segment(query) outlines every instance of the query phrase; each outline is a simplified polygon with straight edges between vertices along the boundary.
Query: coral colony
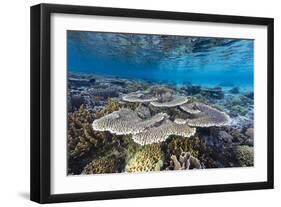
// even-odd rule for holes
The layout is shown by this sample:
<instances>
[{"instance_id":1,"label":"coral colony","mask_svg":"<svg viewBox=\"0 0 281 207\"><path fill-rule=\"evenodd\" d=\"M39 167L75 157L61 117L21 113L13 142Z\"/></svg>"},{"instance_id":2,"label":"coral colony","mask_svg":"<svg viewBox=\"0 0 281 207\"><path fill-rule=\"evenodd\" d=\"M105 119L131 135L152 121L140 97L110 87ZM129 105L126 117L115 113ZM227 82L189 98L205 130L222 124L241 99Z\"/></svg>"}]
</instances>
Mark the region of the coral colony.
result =
<instances>
[{"instance_id":1,"label":"coral colony","mask_svg":"<svg viewBox=\"0 0 281 207\"><path fill-rule=\"evenodd\" d=\"M254 97L252 87L244 87L244 83L232 83L229 79L210 85L208 78L200 83L192 83L192 79L180 84L163 80L152 80L141 77L137 72L131 77L124 75L120 71L120 76L108 72L104 74L95 74L95 68L90 71L79 71L69 68L67 101L68 101L68 134L67 138L68 166L67 175L115 173L123 173L183 170L254 166L254 140L253 117ZM96 59L97 54L84 47L89 44L93 47L92 42L99 36L100 48L111 47L108 41L112 40L114 45L118 43L123 46L111 48L109 61L120 60L119 54L132 48L132 44L141 44L140 48L133 47L136 53L126 55L128 62L132 62L131 58L135 55L144 56L139 58L144 61L149 53L146 48L144 52L142 47L152 47L160 53L157 49L157 45L171 45L168 51L164 50L164 59L172 53L174 59L176 55L182 57L184 52L192 55L199 51L201 56L199 60L204 62L203 53L210 55L215 48L217 53L223 51L223 54L214 56L226 58L223 50L232 50L233 57L239 66L243 65L236 55L233 51L241 47L245 50L245 44L251 45L248 41L241 42L227 39L199 38L180 39L181 44L187 44L186 49L179 47L175 39L167 37L155 36L151 43L151 35L147 35L148 40L130 35L131 39L124 34L113 35L92 32L86 35L82 32L77 40L77 34L69 36L70 40L68 50L71 55L74 48L79 52L75 57L81 62L86 61L85 54L86 50L88 61L94 60L90 64L102 67ZM162 58L157 58L150 63L152 72L156 61L162 62ZM162 79L163 74L158 67L157 73ZM142 63L133 61L136 67ZM108 56L104 55L98 58L104 59ZM112 53L119 53L116 56L112 57ZM175 60L171 59L171 64L175 64ZM80 68L87 67L81 63ZM148 42L154 46L147 46ZM79 41L84 38L83 44ZM144 67L149 67L147 62ZM74 63L70 62L70 66Z\"/></svg>"}]
</instances>

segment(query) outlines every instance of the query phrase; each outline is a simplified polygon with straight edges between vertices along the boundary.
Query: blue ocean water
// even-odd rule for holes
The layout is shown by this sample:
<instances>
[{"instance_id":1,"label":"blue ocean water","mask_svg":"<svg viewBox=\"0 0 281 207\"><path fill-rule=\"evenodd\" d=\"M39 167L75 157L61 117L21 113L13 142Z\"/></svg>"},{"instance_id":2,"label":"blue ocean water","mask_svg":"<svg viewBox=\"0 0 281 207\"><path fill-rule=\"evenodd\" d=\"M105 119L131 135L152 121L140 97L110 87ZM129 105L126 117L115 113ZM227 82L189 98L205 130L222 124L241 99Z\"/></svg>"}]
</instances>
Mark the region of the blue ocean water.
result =
<instances>
[{"instance_id":1,"label":"blue ocean water","mask_svg":"<svg viewBox=\"0 0 281 207\"><path fill-rule=\"evenodd\" d=\"M254 54L254 40L244 39L217 38L162 35L140 34L109 33L99 32L73 31L68 31L67 36L67 63L69 72L98 74L102 75L115 76L123 78L137 79L163 83L169 83L177 85L190 84L194 84L204 86L235 86L249 88L253 89L254 73L254 66L253 62Z\"/></svg>"}]
</instances>

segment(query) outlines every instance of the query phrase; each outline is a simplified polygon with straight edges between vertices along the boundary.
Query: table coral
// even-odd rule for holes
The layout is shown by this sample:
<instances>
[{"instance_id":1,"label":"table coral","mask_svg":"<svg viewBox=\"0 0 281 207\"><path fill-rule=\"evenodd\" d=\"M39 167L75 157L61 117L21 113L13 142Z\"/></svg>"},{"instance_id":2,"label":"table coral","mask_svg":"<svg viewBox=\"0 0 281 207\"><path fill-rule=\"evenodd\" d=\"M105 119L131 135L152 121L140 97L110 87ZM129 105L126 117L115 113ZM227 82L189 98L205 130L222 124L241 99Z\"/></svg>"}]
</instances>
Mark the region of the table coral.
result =
<instances>
[{"instance_id":1,"label":"table coral","mask_svg":"<svg viewBox=\"0 0 281 207\"><path fill-rule=\"evenodd\" d=\"M127 94L122 97L123 101L132 102L136 102L143 103L147 102L156 101L157 99L158 98L154 97L150 94L145 93L140 91L135 91L137 92L134 92Z\"/></svg>"},{"instance_id":2,"label":"table coral","mask_svg":"<svg viewBox=\"0 0 281 207\"><path fill-rule=\"evenodd\" d=\"M189 127L187 124L178 124L173 122L169 120L164 120L159 126L155 126L147 129L139 133L133 135L132 137L135 142L140 144L143 145L155 143L159 143L165 141L169 136L174 135L186 137L189 137L194 135L197 129Z\"/></svg>"},{"instance_id":3,"label":"table coral","mask_svg":"<svg viewBox=\"0 0 281 207\"><path fill-rule=\"evenodd\" d=\"M187 103L188 99L184 96L174 95L172 95L171 100L165 101L154 101L150 103L152 105L156 107L168 107L166 108L179 106L186 103Z\"/></svg>"},{"instance_id":4,"label":"table coral","mask_svg":"<svg viewBox=\"0 0 281 207\"><path fill-rule=\"evenodd\" d=\"M114 134L120 135L135 134L141 132L145 129L150 127L166 118L168 116L164 113L159 113L147 119L141 119L136 112L130 109L124 108L109 114L99 119L94 120L92 126L95 131L108 131Z\"/></svg>"},{"instance_id":5,"label":"table coral","mask_svg":"<svg viewBox=\"0 0 281 207\"><path fill-rule=\"evenodd\" d=\"M221 111L206 104L198 102L194 102L196 103L191 103L193 111L194 110L198 110L201 112L193 114L193 117L188 119L186 119L186 123L191 126L198 127L203 127L220 126L229 125L231 121L230 117L224 112Z\"/></svg>"}]
</instances>

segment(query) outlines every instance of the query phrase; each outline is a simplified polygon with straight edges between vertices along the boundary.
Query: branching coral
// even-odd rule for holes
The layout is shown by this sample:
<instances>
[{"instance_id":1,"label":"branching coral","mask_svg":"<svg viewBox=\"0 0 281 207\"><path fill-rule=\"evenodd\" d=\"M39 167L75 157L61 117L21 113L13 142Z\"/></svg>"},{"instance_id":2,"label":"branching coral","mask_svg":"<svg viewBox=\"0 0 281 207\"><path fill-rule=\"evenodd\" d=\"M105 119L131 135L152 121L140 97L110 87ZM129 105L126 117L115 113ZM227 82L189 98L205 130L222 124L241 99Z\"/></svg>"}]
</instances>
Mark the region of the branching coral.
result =
<instances>
[{"instance_id":1,"label":"branching coral","mask_svg":"<svg viewBox=\"0 0 281 207\"><path fill-rule=\"evenodd\" d=\"M180 148L181 149L181 153L178 159L176 155L172 155L171 158L170 169L172 166L173 170L180 170L197 169L201 169L202 167L202 166L199 160L193 156L192 156L190 152L186 152L184 151Z\"/></svg>"},{"instance_id":2,"label":"branching coral","mask_svg":"<svg viewBox=\"0 0 281 207\"><path fill-rule=\"evenodd\" d=\"M162 154L161 147L157 144L151 144L153 145L148 145L144 146L138 151L135 154L128 162L126 166L126 172L141 172L156 171L160 171L160 170L163 165L163 160L162 162L163 156L163 152Z\"/></svg>"},{"instance_id":3,"label":"branching coral","mask_svg":"<svg viewBox=\"0 0 281 207\"><path fill-rule=\"evenodd\" d=\"M91 127L91 124L93 120L93 116L89 110L83 105L82 105L79 110L75 112L68 115L68 140L67 138L68 144L68 156L74 158L78 157L89 151L92 146L95 145L95 146L102 142L103 142L103 136L102 134L94 133Z\"/></svg>"},{"instance_id":4,"label":"branching coral","mask_svg":"<svg viewBox=\"0 0 281 207\"><path fill-rule=\"evenodd\" d=\"M167 149L170 155L175 155L178 157L183 152L181 151L189 152L195 157L200 157L205 150L204 146L201 139L199 137L195 136L188 138L188 139L183 137L175 136L168 140L168 149Z\"/></svg>"}]
</instances>

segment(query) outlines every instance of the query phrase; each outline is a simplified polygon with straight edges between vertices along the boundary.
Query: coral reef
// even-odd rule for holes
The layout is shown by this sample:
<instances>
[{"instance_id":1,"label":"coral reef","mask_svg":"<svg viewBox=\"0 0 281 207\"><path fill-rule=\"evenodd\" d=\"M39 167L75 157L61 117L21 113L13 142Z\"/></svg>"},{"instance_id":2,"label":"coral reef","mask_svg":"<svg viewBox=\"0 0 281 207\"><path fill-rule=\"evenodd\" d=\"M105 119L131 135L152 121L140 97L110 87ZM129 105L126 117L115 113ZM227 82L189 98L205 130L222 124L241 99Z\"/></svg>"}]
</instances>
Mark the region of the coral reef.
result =
<instances>
[{"instance_id":1,"label":"coral reef","mask_svg":"<svg viewBox=\"0 0 281 207\"><path fill-rule=\"evenodd\" d=\"M195 85L189 85L191 86L182 87L181 90L183 90L187 95L192 96L200 93L201 91L201 86Z\"/></svg>"},{"instance_id":2,"label":"coral reef","mask_svg":"<svg viewBox=\"0 0 281 207\"><path fill-rule=\"evenodd\" d=\"M147 94L140 91L136 91L138 92L133 92L125 95L122 97L123 101L132 102L138 102L143 103L148 102L155 101L158 99L155 97L151 96L151 94Z\"/></svg>"},{"instance_id":3,"label":"coral reef","mask_svg":"<svg viewBox=\"0 0 281 207\"><path fill-rule=\"evenodd\" d=\"M180 106L180 110L181 109L186 112L190 114L196 114L202 112L196 108L196 104L192 104L188 103L189 104L184 104Z\"/></svg>"},{"instance_id":4,"label":"coral reef","mask_svg":"<svg viewBox=\"0 0 281 207\"><path fill-rule=\"evenodd\" d=\"M201 112L193 114L194 118L186 119L185 122L186 123L191 126L198 127L203 127L220 126L229 125L230 123L230 118L226 113L222 112L217 109L213 108L212 107L202 103L196 102L197 103L192 103L190 107L194 110L198 110ZM181 120L181 124L183 121L184 120ZM186 109L186 108L187 107L183 108Z\"/></svg>"},{"instance_id":5,"label":"coral reef","mask_svg":"<svg viewBox=\"0 0 281 207\"><path fill-rule=\"evenodd\" d=\"M140 150L135 153L133 157L129 160L125 168L126 172L141 172L156 171L160 171L163 165L163 160L162 162L163 156L163 152L162 154L161 147L157 144L153 144L151 145L147 145L143 146Z\"/></svg>"},{"instance_id":6,"label":"coral reef","mask_svg":"<svg viewBox=\"0 0 281 207\"><path fill-rule=\"evenodd\" d=\"M192 156L190 152L185 152L180 148L181 149L181 153L178 160L177 155L172 155L171 157L170 166L166 169L181 170L197 169L201 169L203 168L199 160L193 156Z\"/></svg>"},{"instance_id":7,"label":"coral reef","mask_svg":"<svg viewBox=\"0 0 281 207\"><path fill-rule=\"evenodd\" d=\"M169 101L154 101L150 103L152 105L156 107L174 107L179 106L186 103L189 100L184 96L172 95L170 99L167 100Z\"/></svg>"},{"instance_id":8,"label":"coral reef","mask_svg":"<svg viewBox=\"0 0 281 207\"><path fill-rule=\"evenodd\" d=\"M82 172L80 173L83 174L95 174L110 173L114 173L118 172L117 167L118 169L118 161L115 157L111 156L112 157L106 157L95 159L93 160L84 167Z\"/></svg>"},{"instance_id":9,"label":"coral reef","mask_svg":"<svg viewBox=\"0 0 281 207\"><path fill-rule=\"evenodd\" d=\"M254 98L254 92L252 91L250 91L244 94L247 98L248 98L253 100Z\"/></svg>"},{"instance_id":10,"label":"coral reef","mask_svg":"<svg viewBox=\"0 0 281 207\"><path fill-rule=\"evenodd\" d=\"M138 107L138 103L127 103L119 101L115 99L108 99L107 103L105 105L102 109L96 111L94 115L95 115L95 119L101 118L102 117L115 111L117 111L122 108L128 108L134 110Z\"/></svg>"},{"instance_id":11,"label":"coral reef","mask_svg":"<svg viewBox=\"0 0 281 207\"><path fill-rule=\"evenodd\" d=\"M88 152L93 145L96 146L104 141L104 138L102 134L94 132L93 131L91 127L91 123L93 122L93 116L89 110L83 105L82 105L79 110L75 112L68 115L68 137L67 141L68 147L68 156L74 158L81 156L85 153Z\"/></svg>"},{"instance_id":12,"label":"coral reef","mask_svg":"<svg viewBox=\"0 0 281 207\"><path fill-rule=\"evenodd\" d=\"M82 77L69 77L68 80L69 84L72 84L70 85L78 87L85 86L89 86L91 83L89 80Z\"/></svg>"},{"instance_id":13,"label":"coral reef","mask_svg":"<svg viewBox=\"0 0 281 207\"><path fill-rule=\"evenodd\" d=\"M136 112L140 118L144 119L149 118L151 117L151 113L149 108L145 106L141 105L140 105L136 108Z\"/></svg>"},{"instance_id":14,"label":"coral reef","mask_svg":"<svg viewBox=\"0 0 281 207\"><path fill-rule=\"evenodd\" d=\"M147 128L151 127L157 123L160 122L168 116L164 113L159 113L146 120L142 120L137 114L136 112L130 109L123 108L119 110L111 113L99 119L94 120L92 126L95 131L109 131L114 134L121 135L134 134L139 133L143 131Z\"/></svg>"},{"instance_id":15,"label":"coral reef","mask_svg":"<svg viewBox=\"0 0 281 207\"><path fill-rule=\"evenodd\" d=\"M159 126L152 127L147 129L142 132L133 135L132 138L135 142L140 144L143 145L162 142L166 140L169 136L174 135L185 137L189 137L194 135L196 131L196 129L195 128L191 128L186 124L178 124L171 121L167 119L168 120L163 121Z\"/></svg>"},{"instance_id":16,"label":"coral reef","mask_svg":"<svg viewBox=\"0 0 281 207\"><path fill-rule=\"evenodd\" d=\"M115 77L101 77L93 75L82 75L70 74L68 85L68 135L67 139L68 149L68 175L83 174L134 172L156 171L163 170L179 170L213 168L250 166L254 165L253 151L254 147L253 102L254 95L252 91L246 92L233 85L231 89L213 88L204 88L199 85L193 85L187 82L179 87L173 85L143 81L123 79Z\"/></svg>"},{"instance_id":17,"label":"coral reef","mask_svg":"<svg viewBox=\"0 0 281 207\"><path fill-rule=\"evenodd\" d=\"M245 166L253 166L254 164L254 148L246 145L239 145L234 148L235 155L238 163L239 165L244 167Z\"/></svg>"},{"instance_id":18,"label":"coral reef","mask_svg":"<svg viewBox=\"0 0 281 207\"><path fill-rule=\"evenodd\" d=\"M222 88L218 87L214 87L216 88L202 88L201 90L201 94L206 97L212 99L223 99L224 97L224 91L223 93Z\"/></svg>"},{"instance_id":19,"label":"coral reef","mask_svg":"<svg viewBox=\"0 0 281 207\"><path fill-rule=\"evenodd\" d=\"M240 91L239 87L233 87L233 88L229 90L229 93L235 94L239 94L240 92Z\"/></svg>"}]
</instances>

